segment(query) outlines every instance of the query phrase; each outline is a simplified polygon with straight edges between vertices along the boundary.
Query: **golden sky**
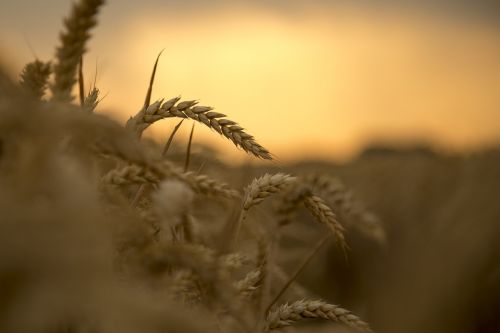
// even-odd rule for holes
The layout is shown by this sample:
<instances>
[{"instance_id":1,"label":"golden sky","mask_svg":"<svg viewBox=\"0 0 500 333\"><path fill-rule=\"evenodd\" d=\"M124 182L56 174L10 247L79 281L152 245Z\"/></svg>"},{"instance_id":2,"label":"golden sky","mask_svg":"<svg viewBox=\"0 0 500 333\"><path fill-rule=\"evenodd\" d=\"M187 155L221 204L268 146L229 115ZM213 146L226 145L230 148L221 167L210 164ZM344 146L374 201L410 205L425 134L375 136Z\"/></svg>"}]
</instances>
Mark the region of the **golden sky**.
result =
<instances>
[{"instance_id":1,"label":"golden sky","mask_svg":"<svg viewBox=\"0 0 500 333\"><path fill-rule=\"evenodd\" d=\"M107 113L123 122L142 105L154 59L160 50L165 49L158 68L153 98L169 98L180 94L185 99L198 99L200 104L212 106L240 124L282 162L304 157L345 158L353 155L372 140L425 140L449 149L468 149L498 142L500 134L500 27L482 20L467 20L426 11L342 6L327 10L320 6L310 6L298 13L286 13L257 6L233 5L201 10L180 9L176 11L156 10L153 5L123 13L116 1L110 1L104 11L85 60L87 81L93 80L97 62L97 85L106 96L99 107L99 112ZM69 8L69 3L54 9L50 23L32 19L34 14L25 15L26 22L5 19L0 27L2 56L14 72L19 72L23 64L33 59L28 42L42 61L52 57L61 20ZM195 142L213 143L229 158L242 161L246 154L233 148L229 142L202 126L195 128ZM170 119L150 127L148 135L164 139L177 121ZM190 126L183 126L181 138L187 137ZM24 11L36 11L41 9L26 7Z\"/></svg>"}]
</instances>

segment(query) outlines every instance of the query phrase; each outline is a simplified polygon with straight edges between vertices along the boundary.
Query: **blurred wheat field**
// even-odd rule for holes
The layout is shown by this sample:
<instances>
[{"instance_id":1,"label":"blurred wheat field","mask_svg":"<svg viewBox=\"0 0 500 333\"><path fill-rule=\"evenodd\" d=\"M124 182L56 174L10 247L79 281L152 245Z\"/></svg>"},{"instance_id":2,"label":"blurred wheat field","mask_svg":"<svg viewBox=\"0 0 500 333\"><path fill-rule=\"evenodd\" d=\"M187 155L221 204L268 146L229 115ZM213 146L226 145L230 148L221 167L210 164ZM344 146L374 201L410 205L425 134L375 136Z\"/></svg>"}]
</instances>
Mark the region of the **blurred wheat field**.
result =
<instances>
[{"instance_id":1,"label":"blurred wheat field","mask_svg":"<svg viewBox=\"0 0 500 333\"><path fill-rule=\"evenodd\" d=\"M437 152L425 146L398 148L375 146L347 163L301 161L291 165L272 161L275 156L237 120L197 101L169 95L155 102L152 98L159 55L155 63L143 103L124 125L97 113L103 93L84 76L85 52L104 0L78 0L65 20L53 61L35 60L25 66L18 79L10 78L5 68L0 68L0 304L0 332L44 333L103 332L366 332L498 332L500 328L500 248L496 239L500 234L500 149L493 148L466 155ZM262 163L237 166L219 161L211 148L193 141L199 128L205 126L230 145ZM173 131L159 142L142 137L147 128L160 121L171 123ZM192 128L187 142L178 140L177 129L183 126Z\"/></svg>"}]
</instances>

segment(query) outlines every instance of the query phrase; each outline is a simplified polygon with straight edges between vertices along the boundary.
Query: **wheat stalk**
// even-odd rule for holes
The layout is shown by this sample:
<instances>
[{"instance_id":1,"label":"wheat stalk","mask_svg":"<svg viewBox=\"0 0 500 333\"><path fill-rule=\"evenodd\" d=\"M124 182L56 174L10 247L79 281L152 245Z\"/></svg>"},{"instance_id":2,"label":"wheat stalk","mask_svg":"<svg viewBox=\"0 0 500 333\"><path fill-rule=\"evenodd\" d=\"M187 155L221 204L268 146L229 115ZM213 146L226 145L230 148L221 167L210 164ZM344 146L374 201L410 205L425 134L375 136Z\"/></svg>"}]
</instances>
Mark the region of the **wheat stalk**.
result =
<instances>
[{"instance_id":1,"label":"wheat stalk","mask_svg":"<svg viewBox=\"0 0 500 333\"><path fill-rule=\"evenodd\" d=\"M268 324L267 329L272 330L290 326L296 322L309 318L319 318L338 323L342 323L361 332L373 332L370 328L368 324L349 311L338 306L329 304L323 301L317 300L300 300L289 304L285 304L272 311L269 312L267 320Z\"/></svg>"},{"instance_id":2,"label":"wheat stalk","mask_svg":"<svg viewBox=\"0 0 500 333\"><path fill-rule=\"evenodd\" d=\"M196 105L198 102L193 100L180 102L180 97L175 97L165 102L162 100L157 101L147 107L143 107L135 116L130 118L126 125L129 128L140 138L145 129L155 122L162 119L174 117L185 118L189 118L201 123L229 139L237 146L259 158L268 159L272 159L271 153L256 142L253 136L247 133L235 122L226 118L224 114L212 111L212 107Z\"/></svg>"},{"instance_id":3,"label":"wheat stalk","mask_svg":"<svg viewBox=\"0 0 500 333\"><path fill-rule=\"evenodd\" d=\"M82 0L73 5L71 15L64 22L66 31L61 34L60 38L62 45L57 48L56 55L57 60L54 69L54 83L51 88L54 100L66 102L70 102L73 98L71 95L71 91L76 81L76 74L78 65L81 58L86 51L85 47L86 43L90 37L89 30L97 24L96 16L100 7L104 4L104 0Z\"/></svg>"},{"instance_id":4,"label":"wheat stalk","mask_svg":"<svg viewBox=\"0 0 500 333\"><path fill-rule=\"evenodd\" d=\"M268 313L269 311L280 298L289 288L298 277L302 273L306 267L312 260L320 250L324 246L326 245L331 235L327 234L320 240L312 250L305 258L292 275L288 278L286 282L283 286L268 305L266 308L265 313Z\"/></svg>"},{"instance_id":5,"label":"wheat stalk","mask_svg":"<svg viewBox=\"0 0 500 333\"><path fill-rule=\"evenodd\" d=\"M83 64L83 55L82 55L79 60L78 69L78 85L79 95L80 105L83 106L85 97L84 94L84 83Z\"/></svg>"},{"instance_id":6,"label":"wheat stalk","mask_svg":"<svg viewBox=\"0 0 500 333\"><path fill-rule=\"evenodd\" d=\"M295 280L293 280L293 283L289 285L285 292L291 296L298 298L302 298L311 295L311 292L306 289ZM280 285L285 285L294 278L285 272L280 266L275 265L271 271L276 281Z\"/></svg>"}]
</instances>

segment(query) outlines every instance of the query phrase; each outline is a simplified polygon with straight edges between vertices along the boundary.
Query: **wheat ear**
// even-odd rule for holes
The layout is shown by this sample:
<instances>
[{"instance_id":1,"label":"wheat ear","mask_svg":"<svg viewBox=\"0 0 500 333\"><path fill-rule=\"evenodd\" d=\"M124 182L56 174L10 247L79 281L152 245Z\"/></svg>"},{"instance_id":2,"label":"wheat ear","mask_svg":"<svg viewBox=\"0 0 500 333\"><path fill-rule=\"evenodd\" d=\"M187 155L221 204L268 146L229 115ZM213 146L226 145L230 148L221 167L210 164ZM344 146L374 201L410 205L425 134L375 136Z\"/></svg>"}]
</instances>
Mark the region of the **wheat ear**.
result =
<instances>
[{"instance_id":1,"label":"wheat ear","mask_svg":"<svg viewBox=\"0 0 500 333\"><path fill-rule=\"evenodd\" d=\"M207 176L203 175L199 175L192 172L184 173L177 168L166 162L163 162L153 167L148 167L136 165L130 165L117 169L112 170L105 175L102 179L103 183L115 185L143 184L148 183L155 184L166 178L172 178L177 179L185 183L189 186L196 192L207 195L220 196L228 198L233 198L239 196L238 192L229 188L229 186L224 183L211 179Z\"/></svg>"},{"instance_id":2,"label":"wheat ear","mask_svg":"<svg viewBox=\"0 0 500 333\"><path fill-rule=\"evenodd\" d=\"M47 89L48 79L51 73L51 66L50 62L44 62L37 60L29 63L23 68L21 75L20 84L23 90L29 94L37 99L41 99L45 93L46 87Z\"/></svg>"},{"instance_id":3,"label":"wheat ear","mask_svg":"<svg viewBox=\"0 0 500 333\"><path fill-rule=\"evenodd\" d=\"M261 273L258 275L259 279L255 281L255 287L259 288L254 296L256 308L259 312L267 300L268 295L270 287L270 275L271 261L270 263L271 257L271 245L268 239L264 237L259 237L257 244L256 269Z\"/></svg>"},{"instance_id":4,"label":"wheat ear","mask_svg":"<svg viewBox=\"0 0 500 333\"><path fill-rule=\"evenodd\" d=\"M246 265L253 263L253 261L249 258L243 254L238 252L236 253L232 253L224 255L220 257L221 265L225 267L225 269L229 271L233 271L241 268Z\"/></svg>"},{"instance_id":5,"label":"wheat ear","mask_svg":"<svg viewBox=\"0 0 500 333\"><path fill-rule=\"evenodd\" d=\"M243 210L248 211L251 207L260 203L266 198L271 195L278 192L296 180L296 178L282 173L278 173L273 175L267 174L259 178L253 180L251 184L246 188L243 203Z\"/></svg>"},{"instance_id":6,"label":"wheat ear","mask_svg":"<svg viewBox=\"0 0 500 333\"><path fill-rule=\"evenodd\" d=\"M279 228L289 224L292 220L298 208L305 198L311 196L311 189L307 186L299 183L295 186L286 191L282 197L276 210L277 218L277 224Z\"/></svg>"},{"instance_id":7,"label":"wheat ear","mask_svg":"<svg viewBox=\"0 0 500 333\"><path fill-rule=\"evenodd\" d=\"M247 133L235 122L226 118L224 114L212 111L212 107L196 105L198 102L193 100L180 102L180 97L176 97L166 101L160 100L152 104L147 107L143 107L135 116L129 119L126 126L133 131L140 137L145 129L155 122L162 119L174 117L185 118L189 118L201 123L229 139L238 147L251 154L257 157L270 160L272 157L268 150L263 147L256 142L253 136Z\"/></svg>"},{"instance_id":8,"label":"wheat ear","mask_svg":"<svg viewBox=\"0 0 500 333\"><path fill-rule=\"evenodd\" d=\"M95 86L84 99L82 106L83 110L90 113L94 112L94 111L97 106L99 102L98 97L99 95L99 91Z\"/></svg>"},{"instance_id":9,"label":"wheat ear","mask_svg":"<svg viewBox=\"0 0 500 333\"><path fill-rule=\"evenodd\" d=\"M198 287L199 282L196 276L192 272L179 270L173 274L173 276L169 284L169 291L175 300L179 300L183 303L189 306L193 306L201 303L202 299Z\"/></svg>"},{"instance_id":10,"label":"wheat ear","mask_svg":"<svg viewBox=\"0 0 500 333\"><path fill-rule=\"evenodd\" d=\"M304 205L319 222L326 225L331 231L335 237L337 242L342 249L346 249L347 246L344 235L344 228L338 221L335 214L321 198L312 194L304 199Z\"/></svg>"},{"instance_id":11,"label":"wheat ear","mask_svg":"<svg viewBox=\"0 0 500 333\"><path fill-rule=\"evenodd\" d=\"M189 168L190 163L191 151L193 137L195 125L195 123L193 123L192 126L190 133L187 147L186 152L186 154L184 166L184 172L187 172Z\"/></svg>"},{"instance_id":12,"label":"wheat ear","mask_svg":"<svg viewBox=\"0 0 500 333\"><path fill-rule=\"evenodd\" d=\"M342 249L346 249L347 247L344 235L345 229L339 222L335 214L322 198L312 194L310 186L299 183L292 188L283 196L282 201L277 211L278 217L278 228L289 224L300 203L303 202L305 206L316 219L321 223L327 226L332 232Z\"/></svg>"},{"instance_id":13,"label":"wheat ear","mask_svg":"<svg viewBox=\"0 0 500 333\"><path fill-rule=\"evenodd\" d=\"M258 269L254 269L245 275L245 277L234 284L235 289L237 290L242 297L247 298L251 297L255 291L259 288L260 284L259 283L262 279L262 272Z\"/></svg>"},{"instance_id":14,"label":"wheat ear","mask_svg":"<svg viewBox=\"0 0 500 333\"><path fill-rule=\"evenodd\" d=\"M289 175L279 173L274 175L266 174L259 178L254 179L251 184L246 187L244 196L242 209L234 226L232 237L233 246L238 239L240 231L247 212L250 208L260 203L271 194L276 193L283 189L288 185L295 181L295 178Z\"/></svg>"},{"instance_id":15,"label":"wheat ear","mask_svg":"<svg viewBox=\"0 0 500 333\"><path fill-rule=\"evenodd\" d=\"M70 102L73 98L71 95L71 91L76 81L76 73L79 62L86 50L86 43L90 37L89 30L97 24L96 16L100 7L104 4L104 0L82 0L73 5L72 11L69 18L64 21L66 31L61 34L60 38L62 45L57 48L56 55L57 60L54 69L54 83L51 88L54 100L66 102Z\"/></svg>"},{"instance_id":16,"label":"wheat ear","mask_svg":"<svg viewBox=\"0 0 500 333\"><path fill-rule=\"evenodd\" d=\"M386 232L379 218L365 207L362 202L356 199L352 191L348 190L344 184L339 179L326 175L321 175L315 174L304 177L304 181L310 185L314 192L320 194L327 202L332 203L334 208L338 209L342 218L342 222L349 227L351 225L367 236L382 244L386 243Z\"/></svg>"},{"instance_id":17,"label":"wheat ear","mask_svg":"<svg viewBox=\"0 0 500 333\"><path fill-rule=\"evenodd\" d=\"M233 316L248 333L250 325L234 307L233 300L234 290L228 276L224 270L224 266L220 262L213 250L204 246L186 243L177 243L175 244L164 244L160 246L150 248L147 258L147 263L153 272L162 272L172 267L191 270L203 280L203 285L200 289L207 302L212 302L212 299L218 299L226 308L229 314Z\"/></svg>"},{"instance_id":18,"label":"wheat ear","mask_svg":"<svg viewBox=\"0 0 500 333\"><path fill-rule=\"evenodd\" d=\"M278 329L283 327L290 326L294 323L309 318L319 318L339 323L342 323L361 332L373 332L370 328L368 324L349 311L338 306L329 304L323 301L317 300L300 300L289 304L285 304L270 312L267 319L268 324L267 329L270 330Z\"/></svg>"}]
</instances>

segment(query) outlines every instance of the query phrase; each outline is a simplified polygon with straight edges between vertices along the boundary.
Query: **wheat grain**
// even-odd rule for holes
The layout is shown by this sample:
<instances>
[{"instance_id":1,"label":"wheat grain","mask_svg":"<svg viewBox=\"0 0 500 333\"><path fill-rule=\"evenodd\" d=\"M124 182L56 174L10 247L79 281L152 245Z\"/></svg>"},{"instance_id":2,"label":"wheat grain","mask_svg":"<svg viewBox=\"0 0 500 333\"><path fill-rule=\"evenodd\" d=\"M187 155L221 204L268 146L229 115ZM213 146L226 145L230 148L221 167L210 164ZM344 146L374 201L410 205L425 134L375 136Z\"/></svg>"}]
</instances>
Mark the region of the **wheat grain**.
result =
<instances>
[{"instance_id":1,"label":"wheat grain","mask_svg":"<svg viewBox=\"0 0 500 333\"><path fill-rule=\"evenodd\" d=\"M292 325L296 322L309 318L319 318L338 323L342 323L361 332L372 332L369 325L353 314L349 311L338 306L329 304L325 302L317 300L312 301L308 300L300 300L289 304L285 304L270 312L267 319L268 324L267 329L272 330L281 328Z\"/></svg>"}]
</instances>

